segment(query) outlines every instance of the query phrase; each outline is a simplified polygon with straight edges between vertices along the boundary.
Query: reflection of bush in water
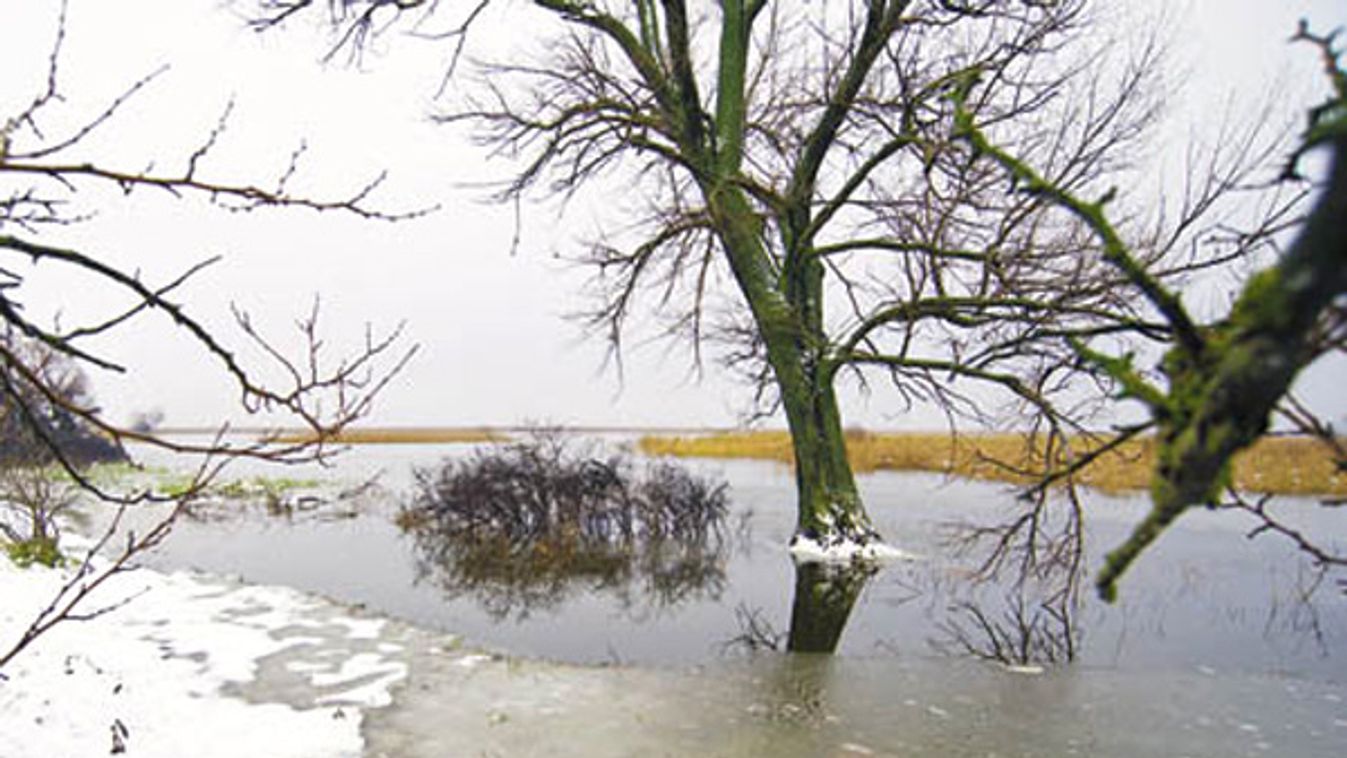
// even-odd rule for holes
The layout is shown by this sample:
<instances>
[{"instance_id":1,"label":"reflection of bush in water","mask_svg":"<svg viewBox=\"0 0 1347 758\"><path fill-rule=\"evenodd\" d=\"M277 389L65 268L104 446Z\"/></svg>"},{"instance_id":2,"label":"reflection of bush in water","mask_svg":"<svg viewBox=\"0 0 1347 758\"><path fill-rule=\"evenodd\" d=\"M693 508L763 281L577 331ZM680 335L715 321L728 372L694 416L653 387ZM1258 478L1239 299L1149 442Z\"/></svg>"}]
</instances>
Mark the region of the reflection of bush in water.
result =
<instances>
[{"instance_id":1,"label":"reflection of bush in water","mask_svg":"<svg viewBox=\"0 0 1347 758\"><path fill-rule=\"evenodd\" d=\"M420 573L433 579L451 594L472 593L493 616L526 615L533 609L556 606L569 592L585 589L612 593L625 604L673 605L691 595L718 596L724 585L728 542L724 527L728 509L724 484L701 479L670 463L651 463L638 474L630 459L622 455L598 456L592 446L576 451L558 434L539 433L528 440L417 472L416 495L399 515L399 526L414 535Z\"/></svg>"}]
</instances>

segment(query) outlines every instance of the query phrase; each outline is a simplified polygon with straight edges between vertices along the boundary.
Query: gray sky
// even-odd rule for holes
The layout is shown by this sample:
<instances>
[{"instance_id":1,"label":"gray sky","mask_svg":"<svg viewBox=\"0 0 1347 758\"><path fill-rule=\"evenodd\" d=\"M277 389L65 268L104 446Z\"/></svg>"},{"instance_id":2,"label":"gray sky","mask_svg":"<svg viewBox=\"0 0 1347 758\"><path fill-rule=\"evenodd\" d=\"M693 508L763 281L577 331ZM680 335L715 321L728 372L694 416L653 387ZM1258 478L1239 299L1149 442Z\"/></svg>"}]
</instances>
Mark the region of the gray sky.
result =
<instances>
[{"instance_id":1,"label":"gray sky","mask_svg":"<svg viewBox=\"0 0 1347 758\"><path fill-rule=\"evenodd\" d=\"M412 39L391 40L360 69L318 63L324 39L295 28L258 37L214 0L71 0L61 79L68 101L51 113L76 123L161 64L172 66L86 145L107 165L178 169L234 98L230 130L200 169L215 178L254 182L276 176L301 140L310 148L298 180L315 194L332 195L356 188L386 168L391 175L377 202L393 210L439 203L442 211L416 221L389 225L295 211L232 215L143 193L126 201L112 192L80 197L99 217L47 240L77 245L153 278L167 278L202 258L222 253L224 261L201 275L181 295L198 317L227 331L229 302L237 302L266 330L282 334L320 292L332 354L353 349L367 321L385 330L404 320L421 353L383 398L372 421L393 424L511 424L529 420L582 424L683 425L733 423L747 407L747 392L712 367L698 380L681 351L668 355L661 343L628 353L624 383L603 366L604 347L560 317L580 305L577 274L561 268L552 254L567 251L568 235L546 220L526 223L520 255L509 255L513 216L460 184L494 175L479 150L425 118L442 73L443 49ZM1313 51L1284 43L1301 15L1322 29L1347 23L1341 0L1200 0L1163 4L1176 33L1174 84L1185 87L1175 110L1173 136L1228 102L1237 109L1270 97L1288 99L1292 113L1319 84ZM192 355L187 344L160 328L141 328L103 347L134 370L128 379L95 375L97 395L115 419L149 408L163 409L170 424L210 424L230 415L234 400L217 372ZM17 110L42 86L57 3L12 3L0 28L0 121ZM901 414L892 397L880 392L870 399L846 399L848 421L874 427L925 428L940 423L933 411ZM33 279L68 323L109 303L99 290L36 271ZM1332 399L1341 366L1320 370L1313 393ZM1181 156L1184 141L1177 137L1162 147ZM582 214L567 228L587 231ZM44 123L60 133L60 118Z\"/></svg>"}]
</instances>

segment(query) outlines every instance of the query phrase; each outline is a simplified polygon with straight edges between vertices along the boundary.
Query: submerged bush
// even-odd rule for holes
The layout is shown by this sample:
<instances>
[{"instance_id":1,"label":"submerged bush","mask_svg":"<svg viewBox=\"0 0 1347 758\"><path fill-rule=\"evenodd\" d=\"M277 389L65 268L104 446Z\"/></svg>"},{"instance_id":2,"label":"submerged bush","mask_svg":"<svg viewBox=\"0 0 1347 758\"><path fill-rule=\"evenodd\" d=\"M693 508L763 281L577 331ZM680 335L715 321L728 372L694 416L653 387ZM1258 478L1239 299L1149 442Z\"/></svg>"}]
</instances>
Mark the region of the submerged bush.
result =
<instances>
[{"instance_id":1,"label":"submerged bush","mask_svg":"<svg viewBox=\"0 0 1347 758\"><path fill-rule=\"evenodd\" d=\"M676 603L690 593L719 593L723 587L727 542L724 523L728 512L725 484L709 482L667 462L639 468L622 454L597 455L593 446L579 448L557 433L542 432L520 442L479 452L468 459L447 461L435 469L417 471L414 499L398 515L399 526L414 535L421 571L453 594L472 593L493 616L526 615L532 609L554 605L571 590L588 589L611 592L630 605L638 593L658 604Z\"/></svg>"}]
</instances>

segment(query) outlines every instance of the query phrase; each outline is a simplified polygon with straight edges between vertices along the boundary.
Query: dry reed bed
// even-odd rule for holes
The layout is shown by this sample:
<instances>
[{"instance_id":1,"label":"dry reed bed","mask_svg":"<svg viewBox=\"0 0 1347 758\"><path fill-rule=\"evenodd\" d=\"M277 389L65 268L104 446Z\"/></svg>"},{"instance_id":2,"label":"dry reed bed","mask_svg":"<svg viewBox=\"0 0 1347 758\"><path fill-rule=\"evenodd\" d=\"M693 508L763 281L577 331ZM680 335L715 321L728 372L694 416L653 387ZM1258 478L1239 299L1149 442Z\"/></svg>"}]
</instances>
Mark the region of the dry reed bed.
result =
<instances>
[{"instance_id":1,"label":"dry reed bed","mask_svg":"<svg viewBox=\"0 0 1347 758\"><path fill-rule=\"evenodd\" d=\"M856 471L896 470L941 472L965 477L1023 483L1033 481L1025 472L1042 470L1043 446L1040 439L1031 447L1026 435L1010 434L885 433L849 432L847 436L848 452ZM1321 443L1304 437L1269 437L1235 459L1235 485L1247 492L1347 495L1347 474L1339 470L1329 450ZM785 431L759 431L688 437L646 436L637 443L645 454L687 457L747 458L791 462L790 436ZM1076 475L1076 481L1108 492L1147 488L1154 459L1154 439L1144 438L1128 442L1102 455ZM1071 440L1071 453L1078 457L1098 447L1099 442L1078 438Z\"/></svg>"}]
</instances>

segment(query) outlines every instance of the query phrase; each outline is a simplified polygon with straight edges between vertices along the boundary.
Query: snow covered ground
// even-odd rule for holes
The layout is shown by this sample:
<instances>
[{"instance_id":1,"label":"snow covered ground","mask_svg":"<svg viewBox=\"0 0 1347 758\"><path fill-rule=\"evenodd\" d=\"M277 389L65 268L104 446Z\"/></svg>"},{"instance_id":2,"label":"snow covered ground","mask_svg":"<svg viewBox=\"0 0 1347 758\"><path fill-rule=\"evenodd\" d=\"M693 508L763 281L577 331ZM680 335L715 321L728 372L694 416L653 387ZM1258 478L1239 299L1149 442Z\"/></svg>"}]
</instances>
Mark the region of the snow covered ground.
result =
<instances>
[{"instance_id":1,"label":"snow covered ground","mask_svg":"<svg viewBox=\"0 0 1347 758\"><path fill-rule=\"evenodd\" d=\"M141 570L116 576L91 597L86 611L135 595L129 603L95 619L59 624L0 671L0 754L10 758L122 754L139 758L191 756L354 757L364 752L360 731L364 710L389 703L391 686L407 675L402 646L380 636L388 622L358 617L354 611L283 588L250 586L202 575ZM0 558L0 650L6 650L54 595L68 571L19 568Z\"/></svg>"}]
</instances>

